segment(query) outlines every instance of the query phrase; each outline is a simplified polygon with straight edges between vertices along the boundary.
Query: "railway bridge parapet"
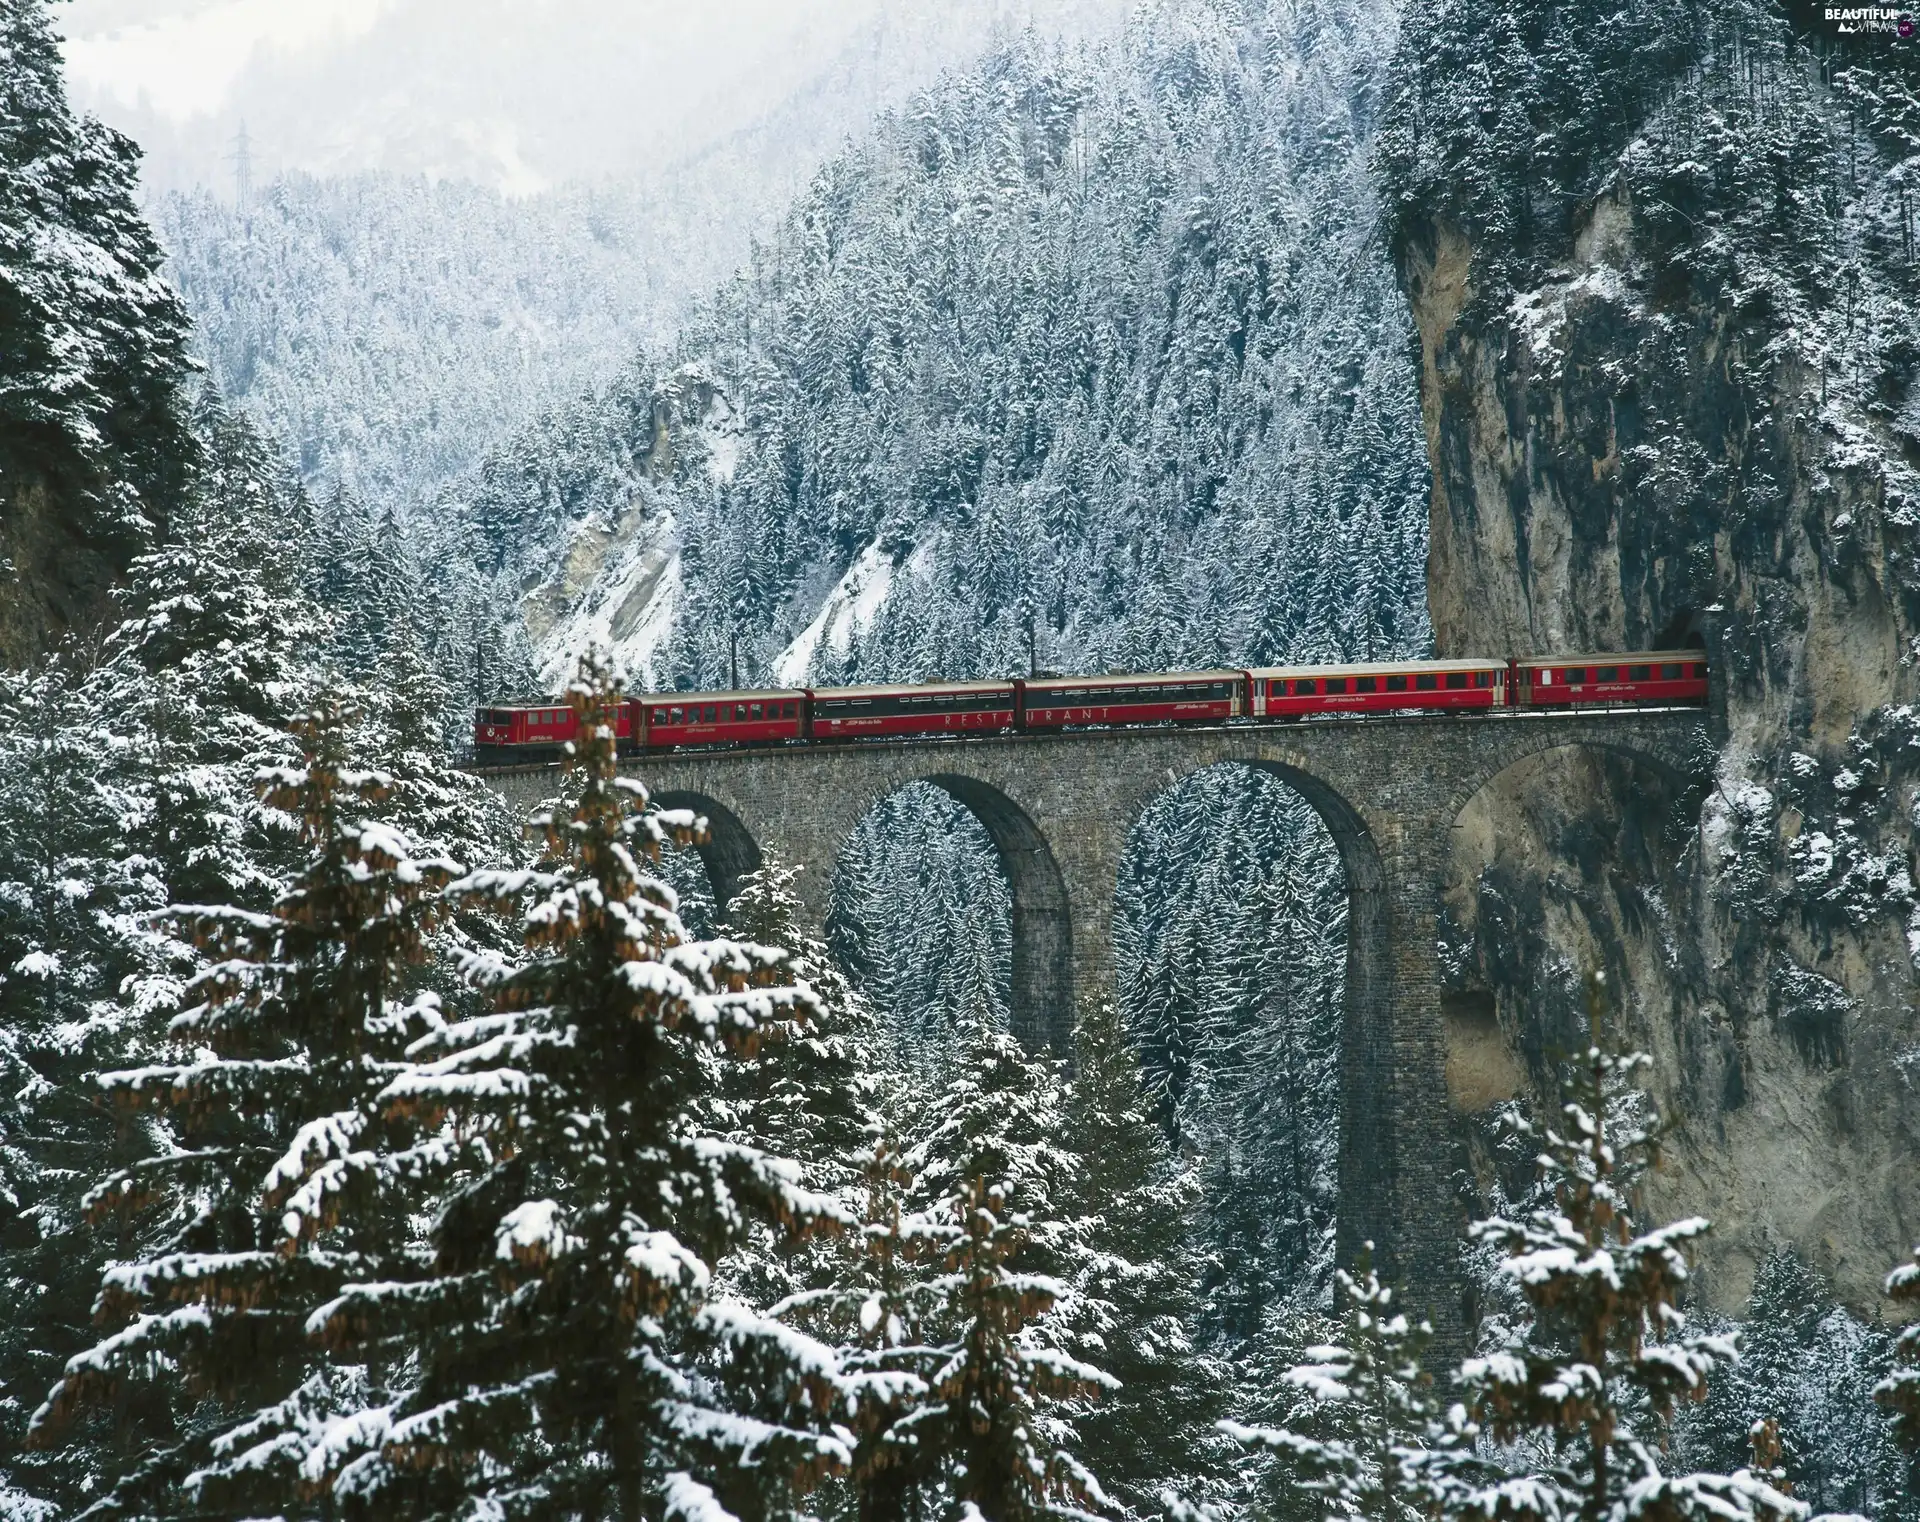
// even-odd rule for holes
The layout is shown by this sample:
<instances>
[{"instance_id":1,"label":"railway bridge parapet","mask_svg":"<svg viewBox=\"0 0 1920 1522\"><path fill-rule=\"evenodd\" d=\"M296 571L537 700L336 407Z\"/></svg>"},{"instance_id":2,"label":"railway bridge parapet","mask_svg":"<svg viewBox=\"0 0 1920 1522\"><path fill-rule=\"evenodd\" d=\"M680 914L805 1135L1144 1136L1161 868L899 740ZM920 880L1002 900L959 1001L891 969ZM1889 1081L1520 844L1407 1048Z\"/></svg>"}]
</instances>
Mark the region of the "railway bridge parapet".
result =
<instances>
[{"instance_id":1,"label":"railway bridge parapet","mask_svg":"<svg viewBox=\"0 0 1920 1522\"><path fill-rule=\"evenodd\" d=\"M830 744L651 755L630 764L662 807L691 807L708 818L711 838L701 851L719 901L769 852L806 868L798 885L816 927L823 924L837 854L867 811L895 790L921 780L942 788L977 816L995 844L1012 890L1012 1014L1022 1039L1066 1051L1077 1004L1114 994L1112 923L1119 873L1132 828L1152 799L1191 773L1226 763L1267 770L1302 795L1325 822L1343 863L1349 899L1347 979L1342 1047L1339 1230L1343 1254L1372 1239L1382 1268L1408 1284L1451 1285L1457 1278L1456 1145L1446 1088L1437 928L1453 825L1470 801L1502 772L1528 758L1567 746L1622 754L1666 777L1696 799L1710 778L1714 754L1706 712L1675 709L1402 717ZM509 801L532 806L556 789L556 769L538 766L486 774ZM1460 1317L1451 1295L1426 1307L1444 1338Z\"/></svg>"}]
</instances>

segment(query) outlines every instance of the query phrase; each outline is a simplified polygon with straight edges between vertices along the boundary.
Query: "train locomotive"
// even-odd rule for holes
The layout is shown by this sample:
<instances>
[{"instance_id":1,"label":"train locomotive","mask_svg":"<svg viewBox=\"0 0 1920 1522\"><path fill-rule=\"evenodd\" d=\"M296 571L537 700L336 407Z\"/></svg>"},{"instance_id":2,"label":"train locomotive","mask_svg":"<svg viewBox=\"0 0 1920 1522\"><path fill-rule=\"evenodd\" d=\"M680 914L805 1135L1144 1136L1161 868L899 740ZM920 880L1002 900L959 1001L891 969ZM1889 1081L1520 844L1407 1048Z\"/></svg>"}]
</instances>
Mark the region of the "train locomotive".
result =
<instances>
[{"instance_id":1,"label":"train locomotive","mask_svg":"<svg viewBox=\"0 0 1920 1522\"><path fill-rule=\"evenodd\" d=\"M1041 733L1194 723L1278 723L1372 714L1534 711L1704 705L1708 696L1708 668L1704 651L1690 650L1633 653L1210 670L1189 672L825 688L636 695L620 703L616 740L623 754L748 745L801 744L904 737ZM552 760L575 735L577 716L564 702L545 700L485 707L475 714L474 749L477 764L491 766Z\"/></svg>"}]
</instances>

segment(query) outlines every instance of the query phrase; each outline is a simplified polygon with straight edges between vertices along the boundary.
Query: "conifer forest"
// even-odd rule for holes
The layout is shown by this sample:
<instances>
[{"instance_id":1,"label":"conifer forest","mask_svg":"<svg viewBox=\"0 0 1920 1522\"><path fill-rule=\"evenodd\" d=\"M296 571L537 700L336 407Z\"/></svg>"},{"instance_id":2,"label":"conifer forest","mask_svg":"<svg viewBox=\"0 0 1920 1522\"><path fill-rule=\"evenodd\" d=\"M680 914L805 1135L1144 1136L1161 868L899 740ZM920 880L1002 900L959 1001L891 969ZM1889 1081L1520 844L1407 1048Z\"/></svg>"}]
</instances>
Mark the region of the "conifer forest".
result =
<instances>
[{"instance_id":1,"label":"conifer forest","mask_svg":"<svg viewBox=\"0 0 1920 1522\"><path fill-rule=\"evenodd\" d=\"M622 45L678 47L721 11L597 0L288 4L0 0L0 1522L1813 1522L1920 1522L1920 34L1905 13L1755 0L910 0L813 6L746 106L659 73L621 87L674 100L681 128L632 159L533 56L406 70L589 18ZM708 869L713 830L622 747L630 695L1685 649L1714 665L1703 742L1680 776L1617 752L1562 746L1499 773L1453 822L1434 888L1448 1132L1432 1138L1459 1227L1439 1282L1400 1282L1404 1253L1343 1235L1342 1147L1363 1016L1350 998L1349 863L1315 800L1251 764L1169 774L1129 830L1111 900L1112 996L1076 1001L1070 1042L1022 1041L1015 885L988 824L931 779L877 797L830 863L763 857L735 881ZM475 709L542 700L574 727L525 808L475 751ZM285 107L196 183L164 103L194 81ZM173 37L173 73L116 96L107 63ZM580 59L582 98L618 70Z\"/></svg>"}]
</instances>

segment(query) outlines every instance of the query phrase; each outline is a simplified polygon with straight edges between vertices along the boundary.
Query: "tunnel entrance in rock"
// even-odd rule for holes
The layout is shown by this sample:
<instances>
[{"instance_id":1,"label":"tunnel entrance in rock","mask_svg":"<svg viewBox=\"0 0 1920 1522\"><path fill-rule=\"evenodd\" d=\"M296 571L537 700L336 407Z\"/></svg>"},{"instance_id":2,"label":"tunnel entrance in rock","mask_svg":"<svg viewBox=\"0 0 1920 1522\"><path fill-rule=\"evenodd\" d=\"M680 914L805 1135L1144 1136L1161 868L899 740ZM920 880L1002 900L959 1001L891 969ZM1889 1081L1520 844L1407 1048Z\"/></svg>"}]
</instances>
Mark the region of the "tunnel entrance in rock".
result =
<instances>
[{"instance_id":1,"label":"tunnel entrance in rock","mask_svg":"<svg viewBox=\"0 0 1920 1522\"><path fill-rule=\"evenodd\" d=\"M975 1014L1009 1027L1030 1046L1066 1051L1071 1035L1071 928L1064 885L1048 844L1023 812L994 787L963 775L942 773L901 787L872 807L837 853L827 916L828 942L855 982L878 1006L904 1060L924 1070L942 1070L954 1055L957 1032Z\"/></svg>"},{"instance_id":2,"label":"tunnel entrance in rock","mask_svg":"<svg viewBox=\"0 0 1920 1522\"><path fill-rule=\"evenodd\" d=\"M1349 917L1349 878L1331 830L1307 798L1270 771L1234 763L1189 774L1157 797L1135 822L1119 873L1114 921L1115 973L1124 1018L1140 1050L1144 1077L1171 1139L1203 1169L1207 1247L1218 1268L1208 1290L1228 1337L1249 1336L1272 1305L1315 1301L1331 1268L1340 1165Z\"/></svg>"},{"instance_id":3,"label":"tunnel entrance in rock","mask_svg":"<svg viewBox=\"0 0 1920 1522\"><path fill-rule=\"evenodd\" d=\"M1660 650L1706 649L1705 625L1701 611L1690 608L1683 608L1675 612L1664 624L1652 648Z\"/></svg>"}]
</instances>

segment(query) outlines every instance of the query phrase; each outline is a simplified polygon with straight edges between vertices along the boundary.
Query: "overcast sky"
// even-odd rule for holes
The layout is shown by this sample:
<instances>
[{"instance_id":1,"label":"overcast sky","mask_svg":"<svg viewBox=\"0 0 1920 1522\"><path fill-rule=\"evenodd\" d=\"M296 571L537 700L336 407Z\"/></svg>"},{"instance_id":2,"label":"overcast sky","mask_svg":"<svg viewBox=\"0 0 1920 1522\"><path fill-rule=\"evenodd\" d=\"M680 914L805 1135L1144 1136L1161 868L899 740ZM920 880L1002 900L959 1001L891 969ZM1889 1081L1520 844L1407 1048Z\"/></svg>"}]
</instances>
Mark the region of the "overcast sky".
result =
<instances>
[{"instance_id":1,"label":"overcast sky","mask_svg":"<svg viewBox=\"0 0 1920 1522\"><path fill-rule=\"evenodd\" d=\"M475 178L521 193L565 179L637 173L693 152L744 126L825 73L899 75L917 59L930 65L998 23L1082 30L1119 11L1122 0L69 0L57 8L75 101L131 133L147 148L150 186L232 185L234 138L245 121L257 180L286 167L330 174L375 167Z\"/></svg>"}]
</instances>

